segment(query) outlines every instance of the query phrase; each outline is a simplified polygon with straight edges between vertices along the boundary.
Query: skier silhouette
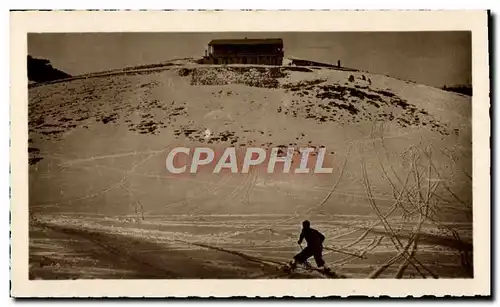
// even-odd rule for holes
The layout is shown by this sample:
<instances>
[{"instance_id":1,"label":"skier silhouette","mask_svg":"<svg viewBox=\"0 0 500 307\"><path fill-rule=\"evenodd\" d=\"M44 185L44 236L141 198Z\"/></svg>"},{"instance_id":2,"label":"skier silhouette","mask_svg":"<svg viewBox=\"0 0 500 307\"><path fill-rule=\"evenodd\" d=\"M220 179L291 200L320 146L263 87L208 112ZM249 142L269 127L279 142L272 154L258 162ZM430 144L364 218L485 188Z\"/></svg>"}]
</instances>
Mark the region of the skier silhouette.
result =
<instances>
[{"instance_id":1,"label":"skier silhouette","mask_svg":"<svg viewBox=\"0 0 500 307\"><path fill-rule=\"evenodd\" d=\"M305 264L308 258L312 256L314 257L316 263L319 268L324 267L325 263L322 257L323 243L325 238L323 234L316 230L310 227L310 222L306 219L302 224L303 228L301 232L298 242L299 246L305 238L307 245L301 252L294 256L294 260L291 264L291 268L295 269L298 263Z\"/></svg>"}]
</instances>

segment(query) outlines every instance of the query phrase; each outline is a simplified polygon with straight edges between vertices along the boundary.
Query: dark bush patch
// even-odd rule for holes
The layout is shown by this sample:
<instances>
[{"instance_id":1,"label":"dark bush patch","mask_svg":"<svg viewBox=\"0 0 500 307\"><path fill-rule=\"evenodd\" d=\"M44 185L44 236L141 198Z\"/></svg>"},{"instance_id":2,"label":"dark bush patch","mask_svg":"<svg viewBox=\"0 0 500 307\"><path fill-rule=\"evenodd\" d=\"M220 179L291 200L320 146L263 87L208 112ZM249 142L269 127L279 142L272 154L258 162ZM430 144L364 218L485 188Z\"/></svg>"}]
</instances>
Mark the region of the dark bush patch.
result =
<instances>
[{"instance_id":1,"label":"dark bush patch","mask_svg":"<svg viewBox=\"0 0 500 307\"><path fill-rule=\"evenodd\" d=\"M191 71L190 69L186 68L181 68L180 70L179 68L178 75L181 76L186 76L190 75Z\"/></svg>"},{"instance_id":2,"label":"dark bush patch","mask_svg":"<svg viewBox=\"0 0 500 307\"><path fill-rule=\"evenodd\" d=\"M43 159L42 157L33 157L29 158L29 165L34 165Z\"/></svg>"},{"instance_id":3,"label":"dark bush patch","mask_svg":"<svg viewBox=\"0 0 500 307\"><path fill-rule=\"evenodd\" d=\"M30 122L30 125L36 126L44 124L44 118L42 117L38 117L38 118Z\"/></svg>"},{"instance_id":4,"label":"dark bush patch","mask_svg":"<svg viewBox=\"0 0 500 307\"><path fill-rule=\"evenodd\" d=\"M101 120L104 124L110 123L111 122L112 123L116 121L118 116L116 113L114 114L112 114L108 116L102 117Z\"/></svg>"},{"instance_id":5,"label":"dark bush patch","mask_svg":"<svg viewBox=\"0 0 500 307\"><path fill-rule=\"evenodd\" d=\"M324 85L326 86L322 86L318 87L324 92L317 93L316 97L322 99L336 99L341 100L345 93L347 93L347 87L342 86L338 85Z\"/></svg>"},{"instance_id":6,"label":"dark bush patch","mask_svg":"<svg viewBox=\"0 0 500 307\"><path fill-rule=\"evenodd\" d=\"M41 127L60 127L60 125L54 124L46 124Z\"/></svg>"},{"instance_id":7,"label":"dark bush patch","mask_svg":"<svg viewBox=\"0 0 500 307\"><path fill-rule=\"evenodd\" d=\"M318 87L324 91L319 93L315 97L322 99L332 99L343 100L342 98L346 95L348 95L362 99L369 99L382 102L381 96L375 94L367 93L363 91L356 88L352 88L339 85L326 85Z\"/></svg>"},{"instance_id":8,"label":"dark bush patch","mask_svg":"<svg viewBox=\"0 0 500 307\"><path fill-rule=\"evenodd\" d=\"M274 67L269 70L269 77L272 78L282 78L286 76L286 73L283 72L280 68L281 67Z\"/></svg>"},{"instance_id":9,"label":"dark bush patch","mask_svg":"<svg viewBox=\"0 0 500 307\"><path fill-rule=\"evenodd\" d=\"M316 80L305 81L301 81L297 83L292 84L284 84L282 87L285 89L289 89L293 91L297 91L301 89L311 90L315 84L316 85L322 83L326 81L325 79L314 79Z\"/></svg>"},{"instance_id":10,"label":"dark bush patch","mask_svg":"<svg viewBox=\"0 0 500 307\"><path fill-rule=\"evenodd\" d=\"M394 103L398 106L403 107L401 108L405 109L411 105L406 101L399 98L395 99L393 99L393 103Z\"/></svg>"},{"instance_id":11,"label":"dark bush patch","mask_svg":"<svg viewBox=\"0 0 500 307\"><path fill-rule=\"evenodd\" d=\"M407 119L403 118L398 118L398 121L402 122L408 125L410 125L410 123Z\"/></svg>"},{"instance_id":12,"label":"dark bush patch","mask_svg":"<svg viewBox=\"0 0 500 307\"><path fill-rule=\"evenodd\" d=\"M359 109L358 109L353 105L351 103L347 104L342 103L338 103L334 101L332 101L328 103L330 104L328 105L332 106L349 111L352 115L357 115L355 114L359 113Z\"/></svg>"},{"instance_id":13,"label":"dark bush patch","mask_svg":"<svg viewBox=\"0 0 500 307\"><path fill-rule=\"evenodd\" d=\"M379 95L367 93L358 89L354 88L350 88L349 91L350 95L361 99L365 99L366 98L374 100L381 101L381 99Z\"/></svg>"},{"instance_id":14,"label":"dark bush patch","mask_svg":"<svg viewBox=\"0 0 500 307\"><path fill-rule=\"evenodd\" d=\"M242 84L255 87L272 88L279 88L279 79L287 75L283 72L280 67L275 67L271 68L265 67L225 67L223 68L204 68L194 69L191 74L191 85L214 85L237 84Z\"/></svg>"},{"instance_id":15,"label":"dark bush patch","mask_svg":"<svg viewBox=\"0 0 500 307\"><path fill-rule=\"evenodd\" d=\"M64 130L52 130L48 131L42 131L39 133L46 135L57 135L61 134L65 132Z\"/></svg>"},{"instance_id":16,"label":"dark bush patch","mask_svg":"<svg viewBox=\"0 0 500 307\"><path fill-rule=\"evenodd\" d=\"M189 136L198 130L192 129L183 129L183 132L185 136Z\"/></svg>"},{"instance_id":17,"label":"dark bush patch","mask_svg":"<svg viewBox=\"0 0 500 307\"><path fill-rule=\"evenodd\" d=\"M156 131L161 124L160 122L156 122L151 120L147 121L146 120L142 120L135 128L142 134L146 134L147 133L151 134L155 134Z\"/></svg>"},{"instance_id":18,"label":"dark bush patch","mask_svg":"<svg viewBox=\"0 0 500 307\"><path fill-rule=\"evenodd\" d=\"M393 93L388 91L382 90L375 90L375 92L387 97L392 97L397 96Z\"/></svg>"},{"instance_id":19,"label":"dark bush patch","mask_svg":"<svg viewBox=\"0 0 500 307\"><path fill-rule=\"evenodd\" d=\"M141 88L147 87L150 88L156 85L158 85L158 82L153 81L153 82L146 83L139 86Z\"/></svg>"}]
</instances>

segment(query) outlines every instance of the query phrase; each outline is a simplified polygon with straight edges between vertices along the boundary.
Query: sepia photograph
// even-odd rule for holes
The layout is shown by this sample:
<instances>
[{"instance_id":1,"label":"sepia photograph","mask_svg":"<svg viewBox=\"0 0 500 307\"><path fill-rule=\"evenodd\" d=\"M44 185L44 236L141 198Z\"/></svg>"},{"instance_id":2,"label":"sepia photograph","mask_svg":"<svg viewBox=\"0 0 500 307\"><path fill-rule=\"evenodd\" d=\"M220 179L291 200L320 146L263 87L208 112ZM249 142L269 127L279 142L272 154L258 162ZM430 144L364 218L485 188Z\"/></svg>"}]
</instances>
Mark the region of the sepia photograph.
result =
<instances>
[{"instance_id":1,"label":"sepia photograph","mask_svg":"<svg viewBox=\"0 0 500 307\"><path fill-rule=\"evenodd\" d=\"M474 82L472 30L423 30L363 31L335 29L328 31L222 31L30 31L26 33L25 67L26 117L26 192L27 281L174 280L290 280L307 285L307 280L334 280L339 283L357 280L446 280L473 281L478 278L476 226L490 215L478 214L478 205L489 211L489 203L473 203L476 153L473 145L473 109L473 99L479 90ZM489 186L489 173L480 178ZM489 107L489 100L474 102ZM489 252L489 239L481 246Z\"/></svg>"}]
</instances>

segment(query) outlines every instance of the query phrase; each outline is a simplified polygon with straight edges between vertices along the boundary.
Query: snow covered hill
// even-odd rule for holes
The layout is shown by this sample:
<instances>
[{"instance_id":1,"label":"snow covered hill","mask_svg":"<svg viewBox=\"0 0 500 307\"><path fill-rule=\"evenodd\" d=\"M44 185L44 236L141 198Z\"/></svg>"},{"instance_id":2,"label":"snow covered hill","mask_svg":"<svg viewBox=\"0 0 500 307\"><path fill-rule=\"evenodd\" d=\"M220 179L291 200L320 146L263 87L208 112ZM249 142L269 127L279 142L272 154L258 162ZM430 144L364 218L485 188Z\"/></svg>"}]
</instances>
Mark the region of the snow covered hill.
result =
<instances>
[{"instance_id":1,"label":"snow covered hill","mask_svg":"<svg viewBox=\"0 0 500 307\"><path fill-rule=\"evenodd\" d=\"M30 212L33 226L30 230L30 274L34 278L141 278L139 266L156 278L284 278L275 271L297 252L296 242L302 219L307 219L327 236L326 260L334 270L350 277L470 277L472 245L472 170L471 97L376 74L313 67L232 65L228 66L177 65L96 76L37 86L29 89ZM243 151L249 147L272 148L327 147L326 163L335 169L332 174L269 174L257 167L247 174L214 174L207 172L179 176L167 172L164 162L169 150L177 146L204 146L220 150L231 146ZM142 262L134 268L107 260L113 252ZM186 259L190 259L192 270L178 267ZM164 271L155 271L154 267L164 267Z\"/></svg>"}]
</instances>

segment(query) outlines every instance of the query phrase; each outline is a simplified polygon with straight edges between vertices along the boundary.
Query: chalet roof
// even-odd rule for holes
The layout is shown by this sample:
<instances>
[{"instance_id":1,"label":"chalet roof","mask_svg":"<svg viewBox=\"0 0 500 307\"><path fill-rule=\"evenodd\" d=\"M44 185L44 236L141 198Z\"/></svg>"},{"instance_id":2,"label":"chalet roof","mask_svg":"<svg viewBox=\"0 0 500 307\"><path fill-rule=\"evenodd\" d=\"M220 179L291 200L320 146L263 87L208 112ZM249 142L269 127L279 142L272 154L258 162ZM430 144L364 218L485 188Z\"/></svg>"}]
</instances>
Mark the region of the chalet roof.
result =
<instances>
[{"instance_id":1,"label":"chalet roof","mask_svg":"<svg viewBox=\"0 0 500 307\"><path fill-rule=\"evenodd\" d=\"M283 40L280 38L270 38L268 39L215 39L209 42L208 46L209 45L213 46L214 45L255 45L259 44L266 45L283 45Z\"/></svg>"}]
</instances>

